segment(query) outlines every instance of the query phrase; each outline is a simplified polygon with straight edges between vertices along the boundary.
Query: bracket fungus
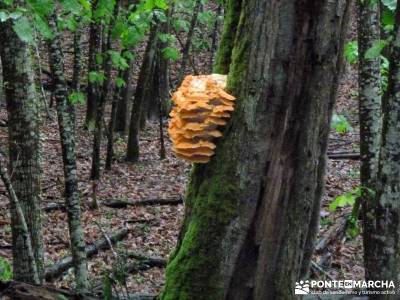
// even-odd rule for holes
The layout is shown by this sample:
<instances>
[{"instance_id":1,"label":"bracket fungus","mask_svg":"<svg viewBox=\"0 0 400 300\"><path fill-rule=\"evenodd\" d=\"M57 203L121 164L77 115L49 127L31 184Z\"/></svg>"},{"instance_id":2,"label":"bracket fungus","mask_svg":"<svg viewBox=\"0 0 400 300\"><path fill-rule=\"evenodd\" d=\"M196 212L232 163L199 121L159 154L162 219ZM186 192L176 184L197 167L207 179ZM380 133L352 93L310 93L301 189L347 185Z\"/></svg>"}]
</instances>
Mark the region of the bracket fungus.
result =
<instances>
[{"instance_id":1,"label":"bracket fungus","mask_svg":"<svg viewBox=\"0 0 400 300\"><path fill-rule=\"evenodd\" d=\"M229 118L231 113L234 109L234 103L235 97L224 91L227 79L227 75L211 74L213 75L186 76L181 85L172 97L175 106L170 114L171 118L169 125L168 132L173 144L173 151L176 156L194 163L207 163L214 154L216 146L213 142L214 139L223 136L218 126L224 126Z\"/></svg>"}]
</instances>

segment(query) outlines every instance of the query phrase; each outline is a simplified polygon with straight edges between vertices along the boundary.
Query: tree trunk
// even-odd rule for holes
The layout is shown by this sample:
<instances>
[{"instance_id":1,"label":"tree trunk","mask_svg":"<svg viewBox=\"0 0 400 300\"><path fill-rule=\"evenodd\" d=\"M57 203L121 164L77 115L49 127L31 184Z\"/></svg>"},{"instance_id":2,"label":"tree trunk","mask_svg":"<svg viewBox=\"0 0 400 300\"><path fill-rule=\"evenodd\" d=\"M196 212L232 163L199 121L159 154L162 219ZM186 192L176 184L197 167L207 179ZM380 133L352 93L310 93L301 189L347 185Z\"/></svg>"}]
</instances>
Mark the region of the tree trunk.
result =
<instances>
[{"instance_id":1,"label":"tree trunk","mask_svg":"<svg viewBox=\"0 0 400 300\"><path fill-rule=\"evenodd\" d=\"M400 222L399 217L400 211L398 203L399 196L398 192L400 188L400 163L399 159L400 151L400 147L399 143L400 139L399 121L400 115L400 93L399 95L400 84L400 2L398 2L396 12L396 22L393 34L394 39L390 59L389 84L387 92L384 97L383 106L383 117L382 142L380 152L379 166L376 198L372 205L371 210L373 214L370 220L369 244L372 257L368 262L369 266L368 275L372 277L372 280L391 280L398 282L400 267L399 237L400 231ZM398 299L398 295L382 295L372 297L372 299Z\"/></svg>"},{"instance_id":2,"label":"tree trunk","mask_svg":"<svg viewBox=\"0 0 400 300\"><path fill-rule=\"evenodd\" d=\"M232 58L232 50L236 35L237 29L239 22L241 8L243 0L225 0L225 7L224 26L219 48L216 55L214 70L214 73L223 74L228 74Z\"/></svg>"},{"instance_id":3,"label":"tree trunk","mask_svg":"<svg viewBox=\"0 0 400 300\"><path fill-rule=\"evenodd\" d=\"M88 128L94 127L96 119L97 106L99 99L100 89L97 82L90 82L89 77L90 72L99 72L99 65L96 61L96 55L101 53L101 25L96 22L92 22L90 26L89 48L88 61L88 74L87 97L87 105L85 122L85 126ZM92 11L95 11L98 1L99 0L94 0L92 7Z\"/></svg>"},{"instance_id":4,"label":"tree trunk","mask_svg":"<svg viewBox=\"0 0 400 300\"><path fill-rule=\"evenodd\" d=\"M342 59L341 55L351 0L320 0L290 1L250 0L242 3L241 16L234 45L228 85L228 90L238 98L236 108L231 121L224 130L224 137L218 144L215 157L207 164L195 165L187 192L185 218L176 251L171 255L166 274L166 287L160 299L167 300L227 299L231 300L254 299L294 299L293 286L302 276L304 251L312 245L318 228L319 206L324 180L326 150L332 110L336 97L336 92Z\"/></svg>"},{"instance_id":5,"label":"tree trunk","mask_svg":"<svg viewBox=\"0 0 400 300\"><path fill-rule=\"evenodd\" d=\"M375 254L376 238L381 233L375 232L374 217L373 195L368 190L376 191L376 182L377 178L381 130L381 120L382 116L381 97L380 66L380 56L373 59L365 59L365 54L374 44L380 40L380 30L379 3L369 3L358 1L359 16L358 33L359 57L359 113L360 135L360 150L361 166L360 173L361 185L363 188L363 196L360 200L362 205L362 210L364 246L364 259L366 278L368 280L379 280L375 276L376 259Z\"/></svg>"},{"instance_id":6,"label":"tree trunk","mask_svg":"<svg viewBox=\"0 0 400 300\"><path fill-rule=\"evenodd\" d=\"M31 238L31 242L40 281L43 279L43 248L42 227L40 207L41 197L41 184L39 121L39 106L35 91L34 81L29 46L18 38L12 28L12 21L0 23L0 53L5 84L4 89L8 114L9 150L11 181L25 217ZM21 281L35 283L34 273L31 272L28 254L28 246L23 237L23 228L17 214L15 205L11 201L11 220L13 243L13 258L14 278Z\"/></svg>"},{"instance_id":7,"label":"tree trunk","mask_svg":"<svg viewBox=\"0 0 400 300\"><path fill-rule=\"evenodd\" d=\"M200 11L202 5L201 0L196 0L190 25L186 40L186 42L182 50L182 57L179 75L178 76L178 83L180 84L182 81L186 71L186 67L189 61L190 57L190 49L192 44L192 40L195 32L195 28L197 23L198 15Z\"/></svg>"},{"instance_id":8,"label":"tree trunk","mask_svg":"<svg viewBox=\"0 0 400 300\"><path fill-rule=\"evenodd\" d=\"M111 89L111 79L112 63L111 56L106 52L112 49L112 36L111 32L113 28L118 14L119 8L119 2L116 0L114 10L114 18L112 18L108 26L108 30L102 30L104 31L108 31L106 44L103 49L103 57L107 57L104 63L103 69L105 78L103 83L101 97L97 107L96 120L96 125L94 134L93 147L92 159L91 178L93 180L100 180L100 151L102 138L103 124L105 105L110 93Z\"/></svg>"},{"instance_id":9,"label":"tree trunk","mask_svg":"<svg viewBox=\"0 0 400 300\"><path fill-rule=\"evenodd\" d=\"M65 196L68 219L69 232L71 241L71 250L74 261L75 275L76 285L78 290L85 290L88 286L88 275L86 261L85 243L83 229L81 223L80 201L79 197L77 171L75 148L75 133L73 121L75 117L70 115L72 111L69 107L67 87L64 74L63 62L63 58L60 38L57 34L54 39L49 42L50 63L49 63L54 83L54 97L56 101L56 106L62 151L65 183ZM49 17L49 25L56 34L57 32L55 16Z\"/></svg>"},{"instance_id":10,"label":"tree trunk","mask_svg":"<svg viewBox=\"0 0 400 300\"><path fill-rule=\"evenodd\" d=\"M130 62L128 69L124 70L123 75L123 80L125 81L126 85L122 88L121 93L118 98L117 113L116 120L115 131L123 135L126 133L128 116L129 102L130 104L133 92L132 82L133 78L133 70L135 66L135 61L133 58Z\"/></svg>"},{"instance_id":11,"label":"tree trunk","mask_svg":"<svg viewBox=\"0 0 400 300\"><path fill-rule=\"evenodd\" d=\"M144 96L150 79L152 78L151 71L154 65L154 60L156 55L158 40L157 36L158 30L158 25L153 25L151 30L139 76L135 93L134 101L132 107L131 117L129 129L128 143L126 160L130 162L134 162L138 161L139 157L139 141L140 121L142 112L142 108L144 101Z\"/></svg>"},{"instance_id":12,"label":"tree trunk","mask_svg":"<svg viewBox=\"0 0 400 300\"><path fill-rule=\"evenodd\" d=\"M222 8L222 4L219 4L217 8L216 15L216 19L215 21L211 39L212 39L211 44L210 52L209 69L209 73L211 73L213 69L214 59L214 55L217 49L217 41L219 34L219 18L221 14Z\"/></svg>"}]
</instances>

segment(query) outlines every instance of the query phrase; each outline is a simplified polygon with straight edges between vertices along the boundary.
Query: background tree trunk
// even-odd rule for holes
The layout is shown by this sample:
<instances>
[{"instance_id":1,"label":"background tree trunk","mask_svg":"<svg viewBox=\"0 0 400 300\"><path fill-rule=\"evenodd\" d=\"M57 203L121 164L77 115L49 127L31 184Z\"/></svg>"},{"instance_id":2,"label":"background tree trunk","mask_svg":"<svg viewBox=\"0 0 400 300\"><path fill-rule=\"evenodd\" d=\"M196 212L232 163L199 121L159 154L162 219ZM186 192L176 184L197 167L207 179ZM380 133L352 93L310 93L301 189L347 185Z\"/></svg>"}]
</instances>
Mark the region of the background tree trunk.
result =
<instances>
[{"instance_id":1,"label":"background tree trunk","mask_svg":"<svg viewBox=\"0 0 400 300\"><path fill-rule=\"evenodd\" d=\"M156 55L158 40L157 34L158 32L158 25L153 25L146 48L145 53L138 80L133 103L132 108L129 130L127 153L126 160L130 162L134 162L138 161L139 157L139 143L140 121L143 110L144 97L149 83L149 80L153 78L152 72Z\"/></svg>"},{"instance_id":2,"label":"background tree trunk","mask_svg":"<svg viewBox=\"0 0 400 300\"><path fill-rule=\"evenodd\" d=\"M76 286L78 291L85 290L88 286L88 274L86 260L85 243L83 229L81 223L80 201L79 197L77 171L75 148L75 133L73 121L75 116L71 116L72 111L69 107L67 86L64 75L63 58L60 37L57 35L49 42L50 63L50 67L54 83L54 97L56 101L56 107L57 111L63 160L65 183L65 196L68 219L69 232L71 241L71 250L74 262ZM49 17L49 24L52 30L57 33L55 16Z\"/></svg>"},{"instance_id":3,"label":"background tree trunk","mask_svg":"<svg viewBox=\"0 0 400 300\"><path fill-rule=\"evenodd\" d=\"M360 153L361 163L360 176L363 196L360 200L362 205L362 209L364 248L364 259L366 280L381 280L375 277L375 268L376 264L375 249L377 242L374 237L381 234L376 232L373 219L374 215L373 196L367 189L376 191L376 183L378 170L379 150L380 146L382 110L381 103L380 58L379 56L373 59L366 59L365 54L374 44L380 40L380 32L379 3L373 3L358 1L359 22L358 27L359 69L359 113L360 135Z\"/></svg>"},{"instance_id":4,"label":"background tree trunk","mask_svg":"<svg viewBox=\"0 0 400 300\"><path fill-rule=\"evenodd\" d=\"M295 299L292 288L297 280L302 276L304 251L315 238L319 214L314 212L319 205L323 183L327 142L333 105L335 101L348 13L351 1L341 0L270 1L266 0L250 0L242 3L240 22L235 39L228 85L228 90L238 98L235 112L217 148L215 157L207 164L195 166L187 192L185 218L176 250L171 256L167 269L166 285L161 300L200 299L227 299L231 300L254 299Z\"/></svg>"},{"instance_id":5,"label":"background tree trunk","mask_svg":"<svg viewBox=\"0 0 400 300\"><path fill-rule=\"evenodd\" d=\"M33 251L40 281L43 279L43 244L41 214L40 210L41 194L40 176L41 172L40 163L39 110L39 106L35 91L32 65L28 45L20 40L12 28L12 22L0 23L0 53L5 81L4 90L6 98L8 115L9 149L9 170L12 174L11 181L27 222ZM11 201L11 222L13 242L13 266L14 279L26 282L37 283L30 268L28 245L23 237L23 228L17 214L13 200Z\"/></svg>"},{"instance_id":6,"label":"background tree trunk","mask_svg":"<svg viewBox=\"0 0 400 300\"><path fill-rule=\"evenodd\" d=\"M98 84L94 82L90 82L89 77L89 73L93 71L95 72L99 71L99 65L96 61L96 55L101 53L101 25L96 22L92 22L90 26L89 44L88 71L87 96L87 103L85 123L85 127L94 127L95 122L96 118L97 106L99 100L100 94L100 88ZM94 12L97 6L98 0L94 0L92 4L92 11Z\"/></svg>"}]
</instances>

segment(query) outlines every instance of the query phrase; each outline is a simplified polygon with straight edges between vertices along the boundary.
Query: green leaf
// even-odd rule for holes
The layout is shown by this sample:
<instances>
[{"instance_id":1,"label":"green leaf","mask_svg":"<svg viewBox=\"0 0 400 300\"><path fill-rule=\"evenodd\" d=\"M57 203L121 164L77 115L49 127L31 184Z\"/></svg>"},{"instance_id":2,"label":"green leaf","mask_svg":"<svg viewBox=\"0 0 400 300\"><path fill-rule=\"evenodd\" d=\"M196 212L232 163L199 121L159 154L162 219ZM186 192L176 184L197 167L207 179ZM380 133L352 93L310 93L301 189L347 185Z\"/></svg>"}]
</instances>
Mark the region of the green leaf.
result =
<instances>
[{"instance_id":1,"label":"green leaf","mask_svg":"<svg viewBox=\"0 0 400 300\"><path fill-rule=\"evenodd\" d=\"M27 3L31 6L35 13L45 17L49 16L54 10L54 1L50 0L27 0Z\"/></svg>"},{"instance_id":2,"label":"green leaf","mask_svg":"<svg viewBox=\"0 0 400 300\"><path fill-rule=\"evenodd\" d=\"M68 98L70 103L75 105L76 104L84 104L86 102L86 98L84 93L80 92L77 92L75 91L71 93Z\"/></svg>"},{"instance_id":3,"label":"green leaf","mask_svg":"<svg viewBox=\"0 0 400 300\"><path fill-rule=\"evenodd\" d=\"M18 11L16 11L11 13L10 12L9 18L16 20L17 19L21 17L22 16L22 12Z\"/></svg>"},{"instance_id":4,"label":"green leaf","mask_svg":"<svg viewBox=\"0 0 400 300\"><path fill-rule=\"evenodd\" d=\"M89 71L89 81L92 83L98 83L102 84L105 78L104 73L102 72L91 71L90 73Z\"/></svg>"},{"instance_id":5,"label":"green leaf","mask_svg":"<svg viewBox=\"0 0 400 300\"><path fill-rule=\"evenodd\" d=\"M382 20L382 25L387 26L394 26L395 22L395 16L393 11L386 9L384 9L382 13L381 22Z\"/></svg>"},{"instance_id":6,"label":"green leaf","mask_svg":"<svg viewBox=\"0 0 400 300\"><path fill-rule=\"evenodd\" d=\"M16 33L21 40L27 43L33 44L35 40L33 27L31 23L28 19L27 17L22 17L14 21L13 28Z\"/></svg>"},{"instance_id":7,"label":"green leaf","mask_svg":"<svg viewBox=\"0 0 400 300\"><path fill-rule=\"evenodd\" d=\"M50 28L47 22L43 20L41 16L37 15L34 15L34 19L33 20L35 27L42 36L46 39L51 39L54 37L54 33L53 32Z\"/></svg>"},{"instance_id":8,"label":"green leaf","mask_svg":"<svg viewBox=\"0 0 400 300\"><path fill-rule=\"evenodd\" d=\"M126 83L122 78L118 77L117 77L115 81L117 87L120 88L125 86L126 84Z\"/></svg>"},{"instance_id":9,"label":"green leaf","mask_svg":"<svg viewBox=\"0 0 400 300\"><path fill-rule=\"evenodd\" d=\"M329 210L333 212L334 211L339 207L351 206L354 205L356 198L356 197L352 192L348 192L335 198L329 205Z\"/></svg>"},{"instance_id":10,"label":"green leaf","mask_svg":"<svg viewBox=\"0 0 400 300\"><path fill-rule=\"evenodd\" d=\"M164 0L155 0L154 2L155 6L159 8L164 10L168 9L168 5L166 1Z\"/></svg>"},{"instance_id":11,"label":"green leaf","mask_svg":"<svg viewBox=\"0 0 400 300\"><path fill-rule=\"evenodd\" d=\"M175 30L178 31L182 29L183 30L186 32L190 31L189 30L189 22L185 20L179 19L175 19L177 20L173 20L172 24Z\"/></svg>"},{"instance_id":12,"label":"green leaf","mask_svg":"<svg viewBox=\"0 0 400 300\"><path fill-rule=\"evenodd\" d=\"M364 59L374 59L380 56L382 51L387 44L387 41L383 40L378 40L380 41L376 41L366 52L364 57L366 58Z\"/></svg>"},{"instance_id":13,"label":"green leaf","mask_svg":"<svg viewBox=\"0 0 400 300\"><path fill-rule=\"evenodd\" d=\"M80 3L84 9L90 11L91 9L91 5L90 1L86 0L79 0Z\"/></svg>"},{"instance_id":14,"label":"green leaf","mask_svg":"<svg viewBox=\"0 0 400 300\"><path fill-rule=\"evenodd\" d=\"M102 53L96 53L95 58L97 64L102 64L103 62L103 57Z\"/></svg>"},{"instance_id":15,"label":"green leaf","mask_svg":"<svg viewBox=\"0 0 400 300\"><path fill-rule=\"evenodd\" d=\"M162 50L162 54L164 59L170 59L175 61L179 59L179 53L178 49L171 47L167 47L163 49Z\"/></svg>"},{"instance_id":16,"label":"green leaf","mask_svg":"<svg viewBox=\"0 0 400 300\"><path fill-rule=\"evenodd\" d=\"M0 22L2 22L6 21L9 17L8 13L5 11L0 11Z\"/></svg>"},{"instance_id":17,"label":"green leaf","mask_svg":"<svg viewBox=\"0 0 400 300\"><path fill-rule=\"evenodd\" d=\"M358 61L358 45L357 41L351 41L346 44L344 50L344 55L347 61L351 64L357 63Z\"/></svg>"},{"instance_id":18,"label":"green leaf","mask_svg":"<svg viewBox=\"0 0 400 300\"><path fill-rule=\"evenodd\" d=\"M81 13L82 9L81 3L76 0L60 0L61 5L63 8L67 13L71 13L75 15L79 15Z\"/></svg>"},{"instance_id":19,"label":"green leaf","mask_svg":"<svg viewBox=\"0 0 400 300\"><path fill-rule=\"evenodd\" d=\"M353 128L352 128L350 124L347 120L343 115L337 115L335 112L332 117L331 126L333 128L337 131L336 132L343 134L344 133L352 131Z\"/></svg>"},{"instance_id":20,"label":"green leaf","mask_svg":"<svg viewBox=\"0 0 400 300\"><path fill-rule=\"evenodd\" d=\"M397 3L397 0L381 0L384 5L389 9L393 11L395 11Z\"/></svg>"},{"instance_id":21,"label":"green leaf","mask_svg":"<svg viewBox=\"0 0 400 300\"><path fill-rule=\"evenodd\" d=\"M120 52L110 50L107 52L109 56L110 55L112 62L113 66L117 67L119 69L124 70L130 67L129 66L129 65L124 57L121 56Z\"/></svg>"},{"instance_id":22,"label":"green leaf","mask_svg":"<svg viewBox=\"0 0 400 300\"><path fill-rule=\"evenodd\" d=\"M12 270L11 265L9 261L2 257L0 257L0 280L5 281L12 279Z\"/></svg>"}]
</instances>

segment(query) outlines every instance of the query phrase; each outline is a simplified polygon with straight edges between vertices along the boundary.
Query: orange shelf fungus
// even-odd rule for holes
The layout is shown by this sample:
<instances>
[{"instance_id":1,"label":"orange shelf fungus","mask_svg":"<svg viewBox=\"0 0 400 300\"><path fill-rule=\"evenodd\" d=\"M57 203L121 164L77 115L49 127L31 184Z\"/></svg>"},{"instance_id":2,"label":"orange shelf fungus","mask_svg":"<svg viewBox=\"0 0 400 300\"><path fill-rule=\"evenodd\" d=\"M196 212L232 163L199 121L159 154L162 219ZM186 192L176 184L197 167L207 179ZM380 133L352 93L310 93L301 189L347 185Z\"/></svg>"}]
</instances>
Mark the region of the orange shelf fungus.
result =
<instances>
[{"instance_id":1,"label":"orange shelf fungus","mask_svg":"<svg viewBox=\"0 0 400 300\"><path fill-rule=\"evenodd\" d=\"M186 76L181 85L172 97L175 106L170 114L171 118L169 125L168 132L173 144L173 150L176 156L194 163L207 163L215 153L216 146L213 142L216 138L221 137L222 133L218 130L220 126L226 125L227 121L230 117L230 113L234 110L234 103L235 97L224 91L227 79L227 75L211 74L213 75Z\"/></svg>"}]
</instances>

